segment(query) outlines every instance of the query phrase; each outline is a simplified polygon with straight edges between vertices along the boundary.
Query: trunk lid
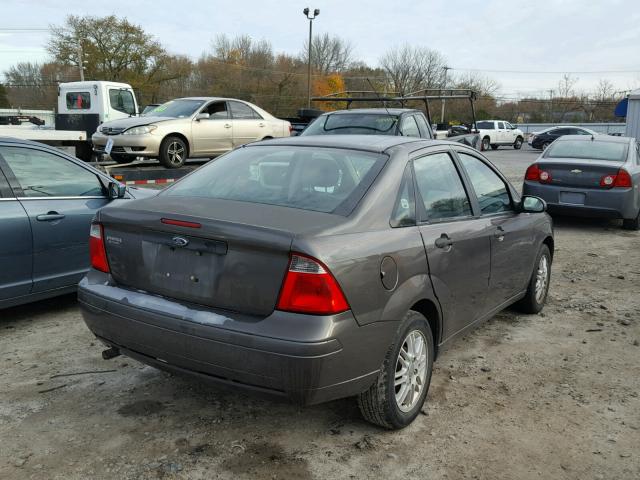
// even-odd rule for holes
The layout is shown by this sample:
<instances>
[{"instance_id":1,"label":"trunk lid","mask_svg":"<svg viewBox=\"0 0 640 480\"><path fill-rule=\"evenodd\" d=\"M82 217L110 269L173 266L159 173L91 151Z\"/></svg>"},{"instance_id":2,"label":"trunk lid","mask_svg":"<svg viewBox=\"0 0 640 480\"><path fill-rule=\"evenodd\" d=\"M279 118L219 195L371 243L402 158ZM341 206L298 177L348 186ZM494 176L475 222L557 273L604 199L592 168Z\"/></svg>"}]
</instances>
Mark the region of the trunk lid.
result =
<instances>
[{"instance_id":1,"label":"trunk lid","mask_svg":"<svg viewBox=\"0 0 640 480\"><path fill-rule=\"evenodd\" d=\"M585 161L584 159L568 159L564 158L558 161L546 160L537 162L540 168L550 174L552 179L551 183L552 185L582 188L600 188L600 181L603 176L617 173L619 169L623 166L624 162L592 160Z\"/></svg>"},{"instance_id":2,"label":"trunk lid","mask_svg":"<svg viewBox=\"0 0 640 480\"><path fill-rule=\"evenodd\" d=\"M263 316L270 314L274 309L288 264L292 240L298 231L332 225L340 220L333 215L274 206L214 199L162 196L129 202L124 206L113 208L107 207L100 212L99 220L104 227L106 249L112 276L118 284L175 299L222 309ZM163 223L163 218L200 224L200 228L191 228Z\"/></svg>"}]
</instances>

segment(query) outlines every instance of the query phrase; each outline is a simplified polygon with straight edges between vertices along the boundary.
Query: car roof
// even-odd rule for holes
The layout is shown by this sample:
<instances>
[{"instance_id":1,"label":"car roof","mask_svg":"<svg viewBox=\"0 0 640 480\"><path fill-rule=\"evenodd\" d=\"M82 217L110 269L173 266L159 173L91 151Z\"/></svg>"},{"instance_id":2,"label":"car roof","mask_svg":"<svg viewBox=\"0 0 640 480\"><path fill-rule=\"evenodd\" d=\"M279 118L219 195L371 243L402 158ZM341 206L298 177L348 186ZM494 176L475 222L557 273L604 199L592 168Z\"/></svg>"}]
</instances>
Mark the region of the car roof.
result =
<instances>
[{"instance_id":1,"label":"car roof","mask_svg":"<svg viewBox=\"0 0 640 480\"><path fill-rule=\"evenodd\" d=\"M221 97L182 97L173 99L171 99L175 101L180 100L187 100L210 101L224 101L229 100L238 101L244 103L249 103L244 100L239 99L235 98Z\"/></svg>"},{"instance_id":2,"label":"car roof","mask_svg":"<svg viewBox=\"0 0 640 480\"><path fill-rule=\"evenodd\" d=\"M420 142L424 144L424 147L440 145L453 145L460 146L460 143L453 142L442 140L432 140L423 138L386 135L311 135L307 136L286 137L267 140L244 145L248 147L270 145L318 147L350 149L381 153L393 147Z\"/></svg>"},{"instance_id":3,"label":"car roof","mask_svg":"<svg viewBox=\"0 0 640 480\"><path fill-rule=\"evenodd\" d=\"M338 110L324 113L323 115L346 114L358 113L359 114L369 114L386 115L390 114L394 116L409 112L422 112L418 109L400 108L359 108L357 109L352 109Z\"/></svg>"},{"instance_id":4,"label":"car roof","mask_svg":"<svg viewBox=\"0 0 640 480\"><path fill-rule=\"evenodd\" d=\"M604 135L595 135L591 136L587 135L564 135L555 140L554 142L574 140L589 141L593 141L613 143L628 143L636 139L629 137L618 136Z\"/></svg>"}]
</instances>

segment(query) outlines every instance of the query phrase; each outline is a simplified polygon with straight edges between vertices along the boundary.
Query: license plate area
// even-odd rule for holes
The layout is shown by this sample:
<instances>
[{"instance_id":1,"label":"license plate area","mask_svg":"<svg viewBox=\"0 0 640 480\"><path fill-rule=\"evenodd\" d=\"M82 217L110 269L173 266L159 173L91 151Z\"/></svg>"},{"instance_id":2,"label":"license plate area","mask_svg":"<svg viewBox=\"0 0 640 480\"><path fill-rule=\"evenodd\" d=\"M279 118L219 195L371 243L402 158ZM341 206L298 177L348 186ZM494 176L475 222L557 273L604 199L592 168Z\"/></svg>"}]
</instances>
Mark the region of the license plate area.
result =
<instances>
[{"instance_id":1,"label":"license plate area","mask_svg":"<svg viewBox=\"0 0 640 480\"><path fill-rule=\"evenodd\" d=\"M585 205L586 194L579 192L560 192L559 201L561 204L580 205Z\"/></svg>"}]
</instances>

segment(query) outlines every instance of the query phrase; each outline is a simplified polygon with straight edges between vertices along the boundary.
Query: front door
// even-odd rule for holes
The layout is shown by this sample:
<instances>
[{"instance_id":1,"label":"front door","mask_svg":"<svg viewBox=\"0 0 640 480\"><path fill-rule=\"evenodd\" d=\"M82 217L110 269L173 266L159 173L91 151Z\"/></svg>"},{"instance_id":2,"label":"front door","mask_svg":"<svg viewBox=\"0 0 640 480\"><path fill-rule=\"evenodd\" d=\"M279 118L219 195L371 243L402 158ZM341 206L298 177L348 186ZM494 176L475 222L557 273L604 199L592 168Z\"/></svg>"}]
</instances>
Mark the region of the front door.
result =
<instances>
[{"instance_id":1,"label":"front door","mask_svg":"<svg viewBox=\"0 0 640 480\"><path fill-rule=\"evenodd\" d=\"M0 158L0 291L0 307L5 300L29 294L31 290L32 280L32 258L31 229L28 217L20 202L14 197L2 172L3 163Z\"/></svg>"},{"instance_id":2,"label":"front door","mask_svg":"<svg viewBox=\"0 0 640 480\"><path fill-rule=\"evenodd\" d=\"M216 155L224 153L232 149L233 145L233 127L227 107L227 102L223 101L215 101L206 105L199 113L209 114L209 118L195 119L192 123L192 137L194 146L193 155L203 156L207 154Z\"/></svg>"},{"instance_id":3,"label":"front door","mask_svg":"<svg viewBox=\"0 0 640 480\"><path fill-rule=\"evenodd\" d=\"M493 309L525 290L531 274L533 261L536 254L533 232L528 213L517 213L507 184L495 170L479 157L463 151L456 151L461 164L468 177L478 202L481 218L487 222L491 231L491 273L487 298L489 310Z\"/></svg>"},{"instance_id":4,"label":"front door","mask_svg":"<svg viewBox=\"0 0 640 480\"><path fill-rule=\"evenodd\" d=\"M474 218L469 197L449 151L420 156L413 161L417 190L417 207L420 219L420 230L426 251L430 274L435 293L444 312L450 312L445 322L444 338L451 336L473 322L485 313L490 269L490 244L486 220Z\"/></svg>"},{"instance_id":5,"label":"front door","mask_svg":"<svg viewBox=\"0 0 640 480\"><path fill-rule=\"evenodd\" d=\"M71 286L78 282L89 267L88 243L90 223L96 211L108 202L103 187L95 173L66 157L35 148L19 146L1 146L0 155L8 167L7 176L12 188L29 219L32 234L33 262L33 293Z\"/></svg>"}]
</instances>

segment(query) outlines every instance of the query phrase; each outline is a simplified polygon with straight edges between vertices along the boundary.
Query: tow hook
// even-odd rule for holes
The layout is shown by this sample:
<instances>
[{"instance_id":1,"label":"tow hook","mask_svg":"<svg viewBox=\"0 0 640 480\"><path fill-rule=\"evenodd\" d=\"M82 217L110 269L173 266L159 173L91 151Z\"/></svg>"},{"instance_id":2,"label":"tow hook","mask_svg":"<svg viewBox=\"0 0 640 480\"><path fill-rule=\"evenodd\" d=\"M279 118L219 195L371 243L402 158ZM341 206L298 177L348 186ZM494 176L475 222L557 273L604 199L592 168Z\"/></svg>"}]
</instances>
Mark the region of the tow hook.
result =
<instances>
[{"instance_id":1,"label":"tow hook","mask_svg":"<svg viewBox=\"0 0 640 480\"><path fill-rule=\"evenodd\" d=\"M110 348L103 351L102 352L102 357L104 360L108 360L116 357L120 355L120 351L118 348L114 347L110 347Z\"/></svg>"}]
</instances>

